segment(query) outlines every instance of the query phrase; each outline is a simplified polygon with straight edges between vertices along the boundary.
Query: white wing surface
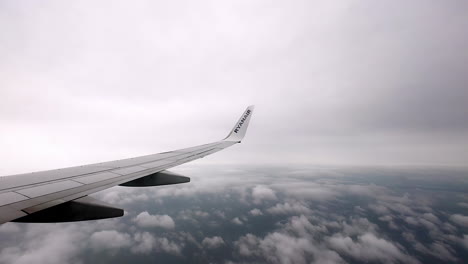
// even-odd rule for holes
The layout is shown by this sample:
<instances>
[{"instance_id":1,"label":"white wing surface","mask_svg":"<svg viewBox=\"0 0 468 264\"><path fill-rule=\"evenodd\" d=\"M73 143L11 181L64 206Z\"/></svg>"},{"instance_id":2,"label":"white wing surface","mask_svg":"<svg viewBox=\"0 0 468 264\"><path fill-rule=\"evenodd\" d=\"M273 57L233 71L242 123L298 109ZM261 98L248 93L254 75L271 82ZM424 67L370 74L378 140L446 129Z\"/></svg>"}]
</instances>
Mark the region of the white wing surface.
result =
<instances>
[{"instance_id":1,"label":"white wing surface","mask_svg":"<svg viewBox=\"0 0 468 264\"><path fill-rule=\"evenodd\" d=\"M241 142L247 129L249 121L253 111L253 106L249 106L234 127L229 135L223 140L198 146L161 153L127 159L106 162L54 170L0 177L0 224L10 221L23 222L62 222L91 220L122 216L124 210L102 203L86 195L118 185L136 187L144 187L189 182L189 178L166 171L168 169L209 155Z\"/></svg>"}]
</instances>

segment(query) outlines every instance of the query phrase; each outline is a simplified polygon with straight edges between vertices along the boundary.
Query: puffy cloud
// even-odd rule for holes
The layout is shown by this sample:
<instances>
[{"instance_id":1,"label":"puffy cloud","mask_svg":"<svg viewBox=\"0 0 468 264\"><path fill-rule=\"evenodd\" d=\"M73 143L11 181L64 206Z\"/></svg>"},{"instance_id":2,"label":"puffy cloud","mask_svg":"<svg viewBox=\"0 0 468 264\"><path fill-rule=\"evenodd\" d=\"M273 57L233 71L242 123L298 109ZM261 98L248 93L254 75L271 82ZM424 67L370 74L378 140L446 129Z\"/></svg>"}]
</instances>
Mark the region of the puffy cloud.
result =
<instances>
[{"instance_id":1,"label":"puffy cloud","mask_svg":"<svg viewBox=\"0 0 468 264\"><path fill-rule=\"evenodd\" d=\"M180 255L181 253L182 247L176 243L168 240L167 238L158 238L156 241L158 250L164 252L175 255Z\"/></svg>"},{"instance_id":2,"label":"puffy cloud","mask_svg":"<svg viewBox=\"0 0 468 264\"><path fill-rule=\"evenodd\" d=\"M336 235L329 238L328 242L331 247L341 253L350 256L359 261L377 261L387 263L401 262L406 263L419 263L416 259L404 253L394 244L384 239L376 237L373 233L366 233L360 236L355 241L351 237L347 237L340 235Z\"/></svg>"},{"instance_id":3,"label":"puffy cloud","mask_svg":"<svg viewBox=\"0 0 468 264\"><path fill-rule=\"evenodd\" d=\"M325 234L329 232L326 226L321 223L319 224L321 225L314 225L308 220L306 216L302 215L298 216L293 216L285 226L283 230L294 233L300 237L307 237L313 235L317 233L321 233Z\"/></svg>"},{"instance_id":4,"label":"puffy cloud","mask_svg":"<svg viewBox=\"0 0 468 264\"><path fill-rule=\"evenodd\" d=\"M193 215L198 217L205 218L210 216L209 213L199 210L197 210L193 212Z\"/></svg>"},{"instance_id":5,"label":"puffy cloud","mask_svg":"<svg viewBox=\"0 0 468 264\"><path fill-rule=\"evenodd\" d=\"M436 231L438 228L435 224L423 218L420 218L419 221L421 224L422 225L425 227L430 231Z\"/></svg>"},{"instance_id":6,"label":"puffy cloud","mask_svg":"<svg viewBox=\"0 0 468 264\"><path fill-rule=\"evenodd\" d=\"M306 238L297 237L281 232L273 232L262 238L260 238L252 234L247 234L241 237L234 243L240 255L249 258L256 258L260 257L269 263L279 263L283 264L296 263L307 263L311 260L315 263L324 263L328 264L337 263L345 263L341 257L334 251L324 248L319 248L312 243L312 241Z\"/></svg>"},{"instance_id":7,"label":"puffy cloud","mask_svg":"<svg viewBox=\"0 0 468 264\"><path fill-rule=\"evenodd\" d=\"M168 215L150 215L148 212L144 211L146 212L142 212L132 219L138 226L143 227L160 227L166 229L172 229L175 227L175 223L172 218Z\"/></svg>"},{"instance_id":8,"label":"puffy cloud","mask_svg":"<svg viewBox=\"0 0 468 264\"><path fill-rule=\"evenodd\" d=\"M393 217L389 215L384 216L378 218L378 219L385 222L389 222L393 220Z\"/></svg>"},{"instance_id":9,"label":"puffy cloud","mask_svg":"<svg viewBox=\"0 0 468 264\"><path fill-rule=\"evenodd\" d=\"M360 218L351 218L348 222L344 221L341 222L341 229L342 227L341 233L346 235L351 236L361 235L369 232L370 233L376 234L378 229L377 225L371 222L366 218L358 217Z\"/></svg>"},{"instance_id":10,"label":"puffy cloud","mask_svg":"<svg viewBox=\"0 0 468 264\"><path fill-rule=\"evenodd\" d=\"M411 233L407 232L403 232L402 236L409 242L414 242L416 241L415 236Z\"/></svg>"},{"instance_id":11,"label":"puffy cloud","mask_svg":"<svg viewBox=\"0 0 468 264\"><path fill-rule=\"evenodd\" d=\"M254 200L254 203L258 204L262 202L264 200L275 200L277 199L276 195L274 191L268 187L261 185L256 185L252 190L252 196Z\"/></svg>"},{"instance_id":12,"label":"puffy cloud","mask_svg":"<svg viewBox=\"0 0 468 264\"><path fill-rule=\"evenodd\" d=\"M180 232L178 232L175 237L180 241L184 241L182 243L188 242L196 246L196 247L201 249L202 247L202 246L195 238L191 233L182 231Z\"/></svg>"},{"instance_id":13,"label":"puffy cloud","mask_svg":"<svg viewBox=\"0 0 468 264\"><path fill-rule=\"evenodd\" d=\"M369 204L369 209L370 209L376 213L382 215L386 215L390 213L389 209L385 206L381 204L371 204L370 206Z\"/></svg>"},{"instance_id":14,"label":"puffy cloud","mask_svg":"<svg viewBox=\"0 0 468 264\"><path fill-rule=\"evenodd\" d=\"M453 254L453 249L448 245L442 242L438 241L431 243L430 244L426 246L421 243L422 242L417 241L413 241L413 247L418 251L426 255L432 256L440 260L442 260L446 262L453 262L457 260L457 259Z\"/></svg>"},{"instance_id":15,"label":"puffy cloud","mask_svg":"<svg viewBox=\"0 0 468 264\"><path fill-rule=\"evenodd\" d=\"M10 239L15 239L19 236L24 242L11 246L4 247L0 252L0 263L32 263L36 262L45 263L80 263L82 258L82 252L90 252L88 250L95 252L102 252L113 255L128 250L135 254L147 253L153 250L172 254L179 255L182 246L170 241L166 238L155 238L152 234L137 232L132 236L125 230L129 227L115 219L109 219L101 221L77 223L53 224L13 224L4 225L4 235L11 235ZM12 226L23 226L18 230Z\"/></svg>"},{"instance_id":16,"label":"puffy cloud","mask_svg":"<svg viewBox=\"0 0 468 264\"><path fill-rule=\"evenodd\" d=\"M468 248L468 235L464 235L463 237L462 244L467 250Z\"/></svg>"},{"instance_id":17,"label":"puffy cloud","mask_svg":"<svg viewBox=\"0 0 468 264\"><path fill-rule=\"evenodd\" d=\"M202 240L202 245L207 248L212 249L217 248L224 244L224 239L218 236L213 236L215 237L207 237Z\"/></svg>"},{"instance_id":18,"label":"puffy cloud","mask_svg":"<svg viewBox=\"0 0 468 264\"><path fill-rule=\"evenodd\" d=\"M440 222L439 218L432 213L425 213L421 216L425 219L433 223L440 224Z\"/></svg>"},{"instance_id":19,"label":"puffy cloud","mask_svg":"<svg viewBox=\"0 0 468 264\"><path fill-rule=\"evenodd\" d=\"M454 223L460 226L464 227L468 227L468 216L466 216L459 214L452 214L449 219Z\"/></svg>"},{"instance_id":20,"label":"puffy cloud","mask_svg":"<svg viewBox=\"0 0 468 264\"><path fill-rule=\"evenodd\" d=\"M131 204L137 202L144 202L149 200L148 190L140 190L136 191L136 190L132 188L122 187L118 187L116 188L110 189L98 194L100 200L102 200L110 204L126 205Z\"/></svg>"},{"instance_id":21,"label":"puffy cloud","mask_svg":"<svg viewBox=\"0 0 468 264\"><path fill-rule=\"evenodd\" d=\"M430 254L442 260L454 262L458 260L457 259L453 254L453 249L449 246L442 242L433 242L430 247Z\"/></svg>"},{"instance_id":22,"label":"puffy cloud","mask_svg":"<svg viewBox=\"0 0 468 264\"><path fill-rule=\"evenodd\" d=\"M21 229L18 225L17 223L9 222L0 225L0 233L14 233L20 231Z\"/></svg>"},{"instance_id":23,"label":"puffy cloud","mask_svg":"<svg viewBox=\"0 0 468 264\"><path fill-rule=\"evenodd\" d=\"M240 255L245 256L250 256L257 255L259 254L258 250L258 246L260 242L260 239L256 236L252 234L249 233L239 238L235 243L238 249Z\"/></svg>"},{"instance_id":24,"label":"puffy cloud","mask_svg":"<svg viewBox=\"0 0 468 264\"><path fill-rule=\"evenodd\" d=\"M223 211L217 210L214 214L219 217L223 219L226 217L225 213Z\"/></svg>"},{"instance_id":25,"label":"puffy cloud","mask_svg":"<svg viewBox=\"0 0 468 264\"><path fill-rule=\"evenodd\" d=\"M118 249L128 247L132 244L132 241L130 235L113 230L106 230L102 231L99 231L92 234L90 238L90 244L92 248L96 250L105 249Z\"/></svg>"},{"instance_id":26,"label":"puffy cloud","mask_svg":"<svg viewBox=\"0 0 468 264\"><path fill-rule=\"evenodd\" d=\"M267 209L267 213L268 212L272 214L309 214L313 211L304 205L299 203L294 203L286 202L281 204L279 203L272 207Z\"/></svg>"},{"instance_id":27,"label":"puffy cloud","mask_svg":"<svg viewBox=\"0 0 468 264\"><path fill-rule=\"evenodd\" d=\"M142 253L147 254L153 251L166 253L174 255L180 255L183 246L170 240L165 237L156 237L152 234L148 232L141 232L143 233L137 232L139 233L134 234L133 238L135 242L131 249L132 252L137 253Z\"/></svg>"},{"instance_id":28,"label":"puffy cloud","mask_svg":"<svg viewBox=\"0 0 468 264\"><path fill-rule=\"evenodd\" d=\"M260 209L256 208L249 211L250 216L251 215L254 216L258 216L263 215L262 211Z\"/></svg>"},{"instance_id":29,"label":"puffy cloud","mask_svg":"<svg viewBox=\"0 0 468 264\"><path fill-rule=\"evenodd\" d=\"M398 213L402 215L411 215L413 216L418 215L409 205L401 203L394 203L386 202L385 204L387 208L391 209L394 212Z\"/></svg>"},{"instance_id":30,"label":"puffy cloud","mask_svg":"<svg viewBox=\"0 0 468 264\"><path fill-rule=\"evenodd\" d=\"M19 230L20 234L25 235L24 242L14 245L10 245L2 249L0 253L0 263L13 263L17 264L40 263L47 263L56 264L73 262L79 260L80 252L87 246L81 242L87 239L87 234L82 232L74 226L66 226L63 228L58 228L55 226L38 226L28 225L25 229ZM11 226L7 229L14 230Z\"/></svg>"},{"instance_id":31,"label":"puffy cloud","mask_svg":"<svg viewBox=\"0 0 468 264\"><path fill-rule=\"evenodd\" d=\"M267 235L263 240L251 234L248 234L239 238L235 243L240 254L244 256L260 256L265 258L269 263L306 263L307 255L310 256L313 245L307 240L303 238L297 238L280 233L276 232Z\"/></svg>"},{"instance_id":32,"label":"puffy cloud","mask_svg":"<svg viewBox=\"0 0 468 264\"><path fill-rule=\"evenodd\" d=\"M403 220L407 223L413 225L419 225L419 221L416 218L412 217L407 217Z\"/></svg>"},{"instance_id":33,"label":"puffy cloud","mask_svg":"<svg viewBox=\"0 0 468 264\"><path fill-rule=\"evenodd\" d=\"M180 255L183 246L170 240L165 237L156 237L148 232L139 233L134 234L133 238L134 240L134 244L130 250L134 253L140 253L147 254L153 251L166 253L174 255Z\"/></svg>"},{"instance_id":34,"label":"puffy cloud","mask_svg":"<svg viewBox=\"0 0 468 264\"><path fill-rule=\"evenodd\" d=\"M314 216L309 216L318 224L314 224L304 215L291 217L286 224L279 225L279 229L269 233L265 237L261 238L252 234L247 234L241 237L234 243L239 254L244 257L256 259L260 258L272 263L307 263L311 261L314 263L346 263L338 253L348 256L350 255L343 251L334 252L339 249L331 246L326 236L331 232L327 227L328 221ZM337 236L343 237L342 234L357 235L363 237L361 240L368 244L373 243L372 239L376 236L367 232L371 229L374 233L377 227L364 218L359 218L344 222L330 224L335 230ZM392 254L398 260L407 260L411 263L417 263L414 259L401 252L395 245L387 241L381 241L377 239L375 242L382 245L376 248L383 252L389 245L390 251L395 250ZM387 257L386 259L392 259L392 257Z\"/></svg>"},{"instance_id":35,"label":"puffy cloud","mask_svg":"<svg viewBox=\"0 0 468 264\"><path fill-rule=\"evenodd\" d=\"M333 187L327 184L322 184L314 182L294 181L288 181L284 182L272 184L272 187L277 190L291 198L296 199L304 199L316 201L324 201L335 200L340 194L338 190L334 190Z\"/></svg>"},{"instance_id":36,"label":"puffy cloud","mask_svg":"<svg viewBox=\"0 0 468 264\"><path fill-rule=\"evenodd\" d=\"M231 222L237 225L241 225L244 223L238 218L240 217L236 217L232 219Z\"/></svg>"},{"instance_id":37,"label":"puffy cloud","mask_svg":"<svg viewBox=\"0 0 468 264\"><path fill-rule=\"evenodd\" d=\"M142 232L144 233L138 233L134 234L133 238L136 243L132 248L132 252L141 253L148 253L154 248L156 244L156 240L154 236L147 232Z\"/></svg>"},{"instance_id":38,"label":"puffy cloud","mask_svg":"<svg viewBox=\"0 0 468 264\"><path fill-rule=\"evenodd\" d=\"M436 223L440 223L441 222L437 219L439 218L435 218L431 217L434 215L430 214L429 213L430 216L425 215L427 216L421 215L423 216L409 217L405 217L404 220L407 223L411 225L418 226L422 226L426 227L429 231L437 232L438 228L438 226L432 222L426 219L427 218L428 218L436 222Z\"/></svg>"},{"instance_id":39,"label":"puffy cloud","mask_svg":"<svg viewBox=\"0 0 468 264\"><path fill-rule=\"evenodd\" d=\"M268 262L275 263L307 263L308 257L312 257L313 247L312 243L308 240L304 238L298 238L290 236L289 235L275 232L266 236L260 243L260 247L262 251L263 255Z\"/></svg>"}]
</instances>

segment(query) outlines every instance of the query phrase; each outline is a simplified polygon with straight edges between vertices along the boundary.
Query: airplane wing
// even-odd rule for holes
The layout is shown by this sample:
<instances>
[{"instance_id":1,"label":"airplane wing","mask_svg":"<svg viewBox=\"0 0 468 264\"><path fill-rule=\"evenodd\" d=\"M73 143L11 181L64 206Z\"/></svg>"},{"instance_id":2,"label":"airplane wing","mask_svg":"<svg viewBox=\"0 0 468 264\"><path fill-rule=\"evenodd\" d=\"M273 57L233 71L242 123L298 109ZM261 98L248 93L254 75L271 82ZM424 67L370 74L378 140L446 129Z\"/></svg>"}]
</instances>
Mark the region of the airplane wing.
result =
<instances>
[{"instance_id":1,"label":"airplane wing","mask_svg":"<svg viewBox=\"0 0 468 264\"><path fill-rule=\"evenodd\" d=\"M164 185L188 182L190 178L166 171L168 169L209 155L241 142L246 132L253 110L253 106L249 106L226 138L220 141L183 149L132 158L67 168L0 177L0 224L10 221L19 222L34 222L38 223L92 220L122 216L123 210L101 202L87 195L118 185L132 187L140 187Z\"/></svg>"}]
</instances>

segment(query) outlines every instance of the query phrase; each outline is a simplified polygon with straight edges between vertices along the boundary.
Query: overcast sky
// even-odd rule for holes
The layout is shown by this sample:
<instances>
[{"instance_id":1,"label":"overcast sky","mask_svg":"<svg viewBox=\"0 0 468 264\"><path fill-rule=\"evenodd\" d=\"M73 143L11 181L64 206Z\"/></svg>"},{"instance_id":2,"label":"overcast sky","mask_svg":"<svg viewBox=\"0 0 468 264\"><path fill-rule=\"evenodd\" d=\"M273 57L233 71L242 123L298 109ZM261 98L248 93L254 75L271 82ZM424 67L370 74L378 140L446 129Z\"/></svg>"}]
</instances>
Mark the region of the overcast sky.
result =
<instances>
[{"instance_id":1,"label":"overcast sky","mask_svg":"<svg viewBox=\"0 0 468 264\"><path fill-rule=\"evenodd\" d=\"M256 108L244 143L207 159L203 162L350 164L361 165L392 164L465 165L468 160L468 51L468 1L310 1L98 1L0 1L0 143L1 175L147 154L211 142L224 137L247 105L255 104Z\"/></svg>"}]
</instances>

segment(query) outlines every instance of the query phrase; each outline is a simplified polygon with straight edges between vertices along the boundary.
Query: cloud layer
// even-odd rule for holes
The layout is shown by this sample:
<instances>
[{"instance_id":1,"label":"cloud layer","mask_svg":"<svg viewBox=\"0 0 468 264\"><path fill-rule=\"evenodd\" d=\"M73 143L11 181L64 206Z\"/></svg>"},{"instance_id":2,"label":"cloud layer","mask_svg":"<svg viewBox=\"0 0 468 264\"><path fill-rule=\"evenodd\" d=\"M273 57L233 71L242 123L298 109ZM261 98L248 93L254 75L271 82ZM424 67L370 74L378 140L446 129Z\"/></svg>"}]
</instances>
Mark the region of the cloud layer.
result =
<instances>
[{"instance_id":1,"label":"cloud layer","mask_svg":"<svg viewBox=\"0 0 468 264\"><path fill-rule=\"evenodd\" d=\"M241 170L228 170L223 166L183 166L179 172L192 176L192 183L158 188L134 189L118 187L96 194L97 199L108 199L126 208L126 215L121 218L89 222L41 225L8 223L0 227L1 240L0 263L28 263L32 260L51 263L90 263L98 259L104 262L111 262L115 260L130 261L137 259L142 263L157 261L237 263L354 263L361 262L384 263L417 263L440 262L463 263L466 259L468 231L464 222L468 214L463 206L454 207L446 206L467 203L466 197L457 190L466 188L466 182L459 178L460 170L437 171L437 175L444 175L444 181L437 178L429 181L431 173L426 169L404 169L340 167L298 168L275 168L246 167ZM434 190L435 181L440 186L447 186L456 181L456 186ZM426 181L419 180L421 175L426 175Z\"/></svg>"}]
</instances>

